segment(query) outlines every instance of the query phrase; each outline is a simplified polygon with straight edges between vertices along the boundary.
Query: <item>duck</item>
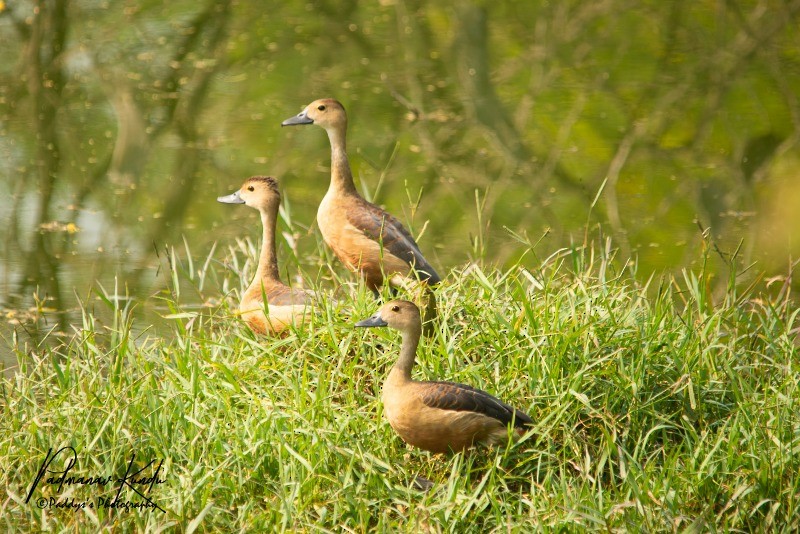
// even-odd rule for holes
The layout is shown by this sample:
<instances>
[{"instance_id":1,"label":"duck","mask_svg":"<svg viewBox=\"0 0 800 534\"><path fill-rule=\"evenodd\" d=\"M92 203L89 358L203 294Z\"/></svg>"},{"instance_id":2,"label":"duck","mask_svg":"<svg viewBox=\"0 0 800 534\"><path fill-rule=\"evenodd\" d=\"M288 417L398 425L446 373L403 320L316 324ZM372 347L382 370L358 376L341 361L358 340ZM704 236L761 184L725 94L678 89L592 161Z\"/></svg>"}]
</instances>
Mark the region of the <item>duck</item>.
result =
<instances>
[{"instance_id":1,"label":"duck","mask_svg":"<svg viewBox=\"0 0 800 534\"><path fill-rule=\"evenodd\" d=\"M390 425L403 441L415 447L435 453L456 452L463 451L475 445L491 446L504 444L508 439L508 428L513 427L513 436L516 440L533 426L533 421L526 413L512 407L486 392L464 384L439 381L414 381L411 376L422 329L420 310L414 303L406 300L396 300L385 303L373 316L356 323L355 327L389 327L400 331L402 336L400 354L382 387L382 400L385 415Z\"/></svg>"},{"instance_id":2,"label":"duck","mask_svg":"<svg viewBox=\"0 0 800 534\"><path fill-rule=\"evenodd\" d=\"M277 260L275 236L279 207L281 198L277 179L267 176L254 176L247 179L240 189L231 194L217 198L218 202L228 204L244 204L260 212L263 230L263 240L257 270L252 281L244 292L239 307L239 313L251 330L259 334L278 334L283 332L291 325L297 326L310 319L310 308L314 295L306 290L289 287L280 280Z\"/></svg>"},{"instance_id":3,"label":"duck","mask_svg":"<svg viewBox=\"0 0 800 534\"><path fill-rule=\"evenodd\" d=\"M316 100L308 105L298 114L282 122L282 126L314 124L321 127L327 132L331 148L331 178L329 188L318 208L317 222L324 240L341 262L352 272L360 273L369 289L378 299L385 279L394 288L401 287L407 290L414 287L418 281L427 286L439 284L441 278L422 253L414 238L398 219L358 194L354 182L346 151L347 116L343 105L337 100L328 98ZM428 301L428 310L435 314L434 298L431 292Z\"/></svg>"}]
</instances>

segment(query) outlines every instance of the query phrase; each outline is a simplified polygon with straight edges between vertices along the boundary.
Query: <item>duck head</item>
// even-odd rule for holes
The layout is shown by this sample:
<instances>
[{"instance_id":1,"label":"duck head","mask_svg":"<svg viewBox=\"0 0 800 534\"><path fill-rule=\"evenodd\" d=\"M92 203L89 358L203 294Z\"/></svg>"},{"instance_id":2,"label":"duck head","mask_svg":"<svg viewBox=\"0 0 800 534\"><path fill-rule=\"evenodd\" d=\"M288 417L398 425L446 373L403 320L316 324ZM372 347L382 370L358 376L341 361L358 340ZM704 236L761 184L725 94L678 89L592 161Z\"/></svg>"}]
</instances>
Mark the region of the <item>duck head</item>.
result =
<instances>
[{"instance_id":1,"label":"duck head","mask_svg":"<svg viewBox=\"0 0 800 534\"><path fill-rule=\"evenodd\" d=\"M355 324L356 327L376 327L387 326L402 331L419 330L421 323L420 311L414 303L404 300L394 300L385 304L372 316Z\"/></svg>"},{"instance_id":2,"label":"duck head","mask_svg":"<svg viewBox=\"0 0 800 534\"><path fill-rule=\"evenodd\" d=\"M335 99L320 99L313 102L308 105L298 114L282 122L280 126L315 124L327 130L329 128L346 128L347 122L346 114L343 105Z\"/></svg>"},{"instance_id":3,"label":"duck head","mask_svg":"<svg viewBox=\"0 0 800 534\"><path fill-rule=\"evenodd\" d=\"M218 202L229 204L243 204L261 211L272 209L277 209L280 202L280 195L277 181L274 177L255 176L247 179L240 189L229 195L217 197Z\"/></svg>"}]
</instances>

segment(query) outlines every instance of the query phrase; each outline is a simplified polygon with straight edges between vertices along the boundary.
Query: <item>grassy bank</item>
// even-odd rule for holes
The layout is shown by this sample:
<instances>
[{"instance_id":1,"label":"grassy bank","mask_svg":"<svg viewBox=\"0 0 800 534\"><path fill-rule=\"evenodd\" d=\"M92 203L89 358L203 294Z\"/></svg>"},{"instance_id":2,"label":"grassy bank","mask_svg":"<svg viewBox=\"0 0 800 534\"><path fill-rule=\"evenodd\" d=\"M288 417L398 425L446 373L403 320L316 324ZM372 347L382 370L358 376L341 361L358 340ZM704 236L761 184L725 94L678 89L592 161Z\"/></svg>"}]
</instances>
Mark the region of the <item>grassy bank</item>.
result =
<instances>
[{"instance_id":1,"label":"grassy bank","mask_svg":"<svg viewBox=\"0 0 800 534\"><path fill-rule=\"evenodd\" d=\"M113 308L114 322L101 325L89 309L66 341L47 348L19 347L20 373L2 383L3 416L0 425L0 525L7 530L159 530L173 524L181 531L374 530L479 532L532 530L560 526L633 531L790 530L800 529L800 424L800 369L795 342L796 312L788 299L758 300L732 283L727 293L712 299L701 273L637 284L629 269L615 270L601 251L567 251L536 263L539 268L498 270L473 266L451 273L438 293L441 321L438 334L424 343L415 376L460 381L484 388L530 413L537 425L528 438L510 447L451 456L435 456L405 447L382 418L379 387L400 344L393 331L356 331L351 323L374 312L373 298L356 290L337 305L325 303L312 324L277 341L254 337L222 304L199 311L182 307L179 294L166 298L171 334L132 329L134 309L119 300L99 298L97 305ZM142 479L155 474L156 483L133 485L161 509L130 510L97 506L99 498L115 498L119 484L48 484L44 475L26 504L25 500L47 453L72 446L77 461L68 474L77 477L123 476L132 458ZM435 482L434 490L423 494L410 485L417 474ZM67 448L49 467L62 472L72 453ZM146 502L131 489L123 487L119 502ZM56 508L49 499L62 503L95 503L95 508ZM221 274L215 282L221 288L240 283Z\"/></svg>"}]
</instances>

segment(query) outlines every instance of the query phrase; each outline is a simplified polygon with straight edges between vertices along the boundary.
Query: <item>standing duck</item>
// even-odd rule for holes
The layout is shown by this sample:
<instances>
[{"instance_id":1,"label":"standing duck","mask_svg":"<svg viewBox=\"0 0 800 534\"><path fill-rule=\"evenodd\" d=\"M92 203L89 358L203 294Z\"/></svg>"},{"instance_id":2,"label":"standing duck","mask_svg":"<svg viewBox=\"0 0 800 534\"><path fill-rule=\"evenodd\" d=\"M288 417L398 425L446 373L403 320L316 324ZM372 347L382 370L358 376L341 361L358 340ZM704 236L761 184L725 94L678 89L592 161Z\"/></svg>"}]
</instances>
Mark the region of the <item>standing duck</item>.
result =
<instances>
[{"instance_id":1,"label":"standing duck","mask_svg":"<svg viewBox=\"0 0 800 534\"><path fill-rule=\"evenodd\" d=\"M254 332L265 334L278 334L292 324L300 324L310 317L309 308L313 296L309 292L289 287L280 280L276 254L275 235L280 199L277 180L271 177L256 176L246 180L239 190L229 195L216 198L219 202L229 204L244 204L260 211L263 229L263 241L257 270L254 278L243 294L239 309L242 318Z\"/></svg>"},{"instance_id":2,"label":"standing duck","mask_svg":"<svg viewBox=\"0 0 800 534\"><path fill-rule=\"evenodd\" d=\"M529 416L485 392L467 385L449 382L411 380L411 374L421 333L421 321L419 309L411 301L397 300L386 303L374 316L356 323L356 327L369 327L388 326L402 332L402 343L399 357L382 387L382 399L385 414L391 426L407 444L436 453L463 450L475 444L492 445L505 443L508 437L508 426L512 424L518 437L534 424Z\"/></svg>"},{"instance_id":3,"label":"standing duck","mask_svg":"<svg viewBox=\"0 0 800 534\"><path fill-rule=\"evenodd\" d=\"M347 117L343 105L332 98L313 101L301 113L282 122L282 126L316 124L327 131L331 147L331 180L329 188L318 209L317 222L325 241L339 259L353 272L359 272L365 280L367 287L377 296L386 278L392 286L409 288L409 283L419 280L433 286L441 281L439 276L423 255L413 237L397 219L379 207L367 201L359 195L355 187L346 152ZM433 298L431 294L428 300L430 309Z\"/></svg>"}]
</instances>

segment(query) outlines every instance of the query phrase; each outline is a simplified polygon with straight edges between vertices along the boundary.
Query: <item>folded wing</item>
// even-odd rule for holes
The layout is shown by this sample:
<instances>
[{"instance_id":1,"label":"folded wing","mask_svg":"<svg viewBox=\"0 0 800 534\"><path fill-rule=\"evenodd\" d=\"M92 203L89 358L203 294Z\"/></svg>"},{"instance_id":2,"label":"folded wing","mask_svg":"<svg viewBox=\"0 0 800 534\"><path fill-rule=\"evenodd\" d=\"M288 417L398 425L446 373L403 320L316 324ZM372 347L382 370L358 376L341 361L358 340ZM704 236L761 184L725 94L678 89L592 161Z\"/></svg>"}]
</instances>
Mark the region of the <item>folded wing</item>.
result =
<instances>
[{"instance_id":1,"label":"folded wing","mask_svg":"<svg viewBox=\"0 0 800 534\"><path fill-rule=\"evenodd\" d=\"M440 277L424 257L414 239L399 220L374 204L364 201L362 209L352 211L348 216L350 223L370 238L382 244L385 250L412 266L420 280L427 281L431 286L441 281Z\"/></svg>"},{"instance_id":2,"label":"folded wing","mask_svg":"<svg viewBox=\"0 0 800 534\"><path fill-rule=\"evenodd\" d=\"M531 418L523 412L508 405L484 391L472 387L467 385L449 382L426 382L421 398L424 404L432 408L457 411L470 411L491 417L507 425L513 423L516 428L521 428L533 424Z\"/></svg>"}]
</instances>

